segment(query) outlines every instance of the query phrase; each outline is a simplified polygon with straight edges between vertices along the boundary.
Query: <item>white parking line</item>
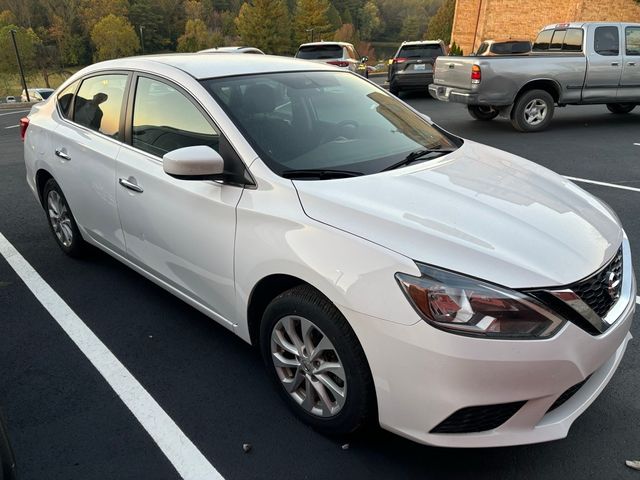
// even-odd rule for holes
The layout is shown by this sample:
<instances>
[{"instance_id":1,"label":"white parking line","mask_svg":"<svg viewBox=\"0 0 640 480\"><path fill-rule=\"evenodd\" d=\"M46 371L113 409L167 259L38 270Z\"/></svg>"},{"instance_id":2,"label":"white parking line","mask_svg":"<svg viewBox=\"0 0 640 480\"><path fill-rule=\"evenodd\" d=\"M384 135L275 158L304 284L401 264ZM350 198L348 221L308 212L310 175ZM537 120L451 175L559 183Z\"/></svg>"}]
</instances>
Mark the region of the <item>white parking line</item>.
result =
<instances>
[{"instance_id":1,"label":"white parking line","mask_svg":"<svg viewBox=\"0 0 640 480\"><path fill-rule=\"evenodd\" d=\"M153 398L125 367L47 283L41 277L4 236L0 232L0 253L7 261L37 299L46 309L86 357L100 373L156 443L184 480L223 479L219 473Z\"/></svg>"},{"instance_id":2,"label":"white parking line","mask_svg":"<svg viewBox=\"0 0 640 480\"><path fill-rule=\"evenodd\" d=\"M21 110L17 111L13 111L6 113L0 113L0 116L4 116L14 114L21 113L30 112L30 110Z\"/></svg>"},{"instance_id":3,"label":"white parking line","mask_svg":"<svg viewBox=\"0 0 640 480\"><path fill-rule=\"evenodd\" d=\"M578 178L577 177L565 176L567 179L579 182L592 184L627 190L631 191L640 192L640 188L632 187L621 185L603 182L586 179Z\"/></svg>"},{"instance_id":4,"label":"white parking line","mask_svg":"<svg viewBox=\"0 0 640 480\"><path fill-rule=\"evenodd\" d=\"M20 127L19 123L18 125L12 125L4 128L7 129L16 128Z\"/></svg>"}]
</instances>

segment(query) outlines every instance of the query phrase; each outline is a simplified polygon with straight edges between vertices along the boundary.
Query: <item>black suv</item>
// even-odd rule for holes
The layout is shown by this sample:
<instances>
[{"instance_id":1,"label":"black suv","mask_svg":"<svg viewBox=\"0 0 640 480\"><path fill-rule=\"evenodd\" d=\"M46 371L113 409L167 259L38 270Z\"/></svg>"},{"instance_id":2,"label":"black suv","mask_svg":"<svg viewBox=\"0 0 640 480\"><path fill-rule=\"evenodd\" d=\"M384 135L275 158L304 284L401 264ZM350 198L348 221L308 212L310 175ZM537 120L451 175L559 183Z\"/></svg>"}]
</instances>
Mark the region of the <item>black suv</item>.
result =
<instances>
[{"instance_id":1,"label":"black suv","mask_svg":"<svg viewBox=\"0 0 640 480\"><path fill-rule=\"evenodd\" d=\"M391 61L388 71L388 75L389 91L393 94L397 95L404 90L421 90L426 92L429 84L433 83L433 66L437 57L442 55L446 55L446 45L440 40L435 41L419 41L403 42Z\"/></svg>"}]
</instances>

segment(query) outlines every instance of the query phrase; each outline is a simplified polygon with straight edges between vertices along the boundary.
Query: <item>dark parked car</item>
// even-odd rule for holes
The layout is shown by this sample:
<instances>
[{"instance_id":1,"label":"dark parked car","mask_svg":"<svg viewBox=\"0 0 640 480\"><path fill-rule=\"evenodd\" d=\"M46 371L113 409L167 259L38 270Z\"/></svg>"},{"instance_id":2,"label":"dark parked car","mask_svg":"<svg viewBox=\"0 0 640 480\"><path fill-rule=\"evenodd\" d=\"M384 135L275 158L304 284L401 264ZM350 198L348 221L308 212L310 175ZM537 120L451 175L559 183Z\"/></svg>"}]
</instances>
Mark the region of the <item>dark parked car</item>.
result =
<instances>
[{"instance_id":1,"label":"dark parked car","mask_svg":"<svg viewBox=\"0 0 640 480\"><path fill-rule=\"evenodd\" d=\"M426 41L419 41L403 42L391 61L388 72L388 77L389 91L396 95L405 90L418 90L427 91L428 85L433 82L433 67L435 60L438 56L446 55L447 50L445 44L440 40L433 41L428 40Z\"/></svg>"},{"instance_id":2,"label":"dark parked car","mask_svg":"<svg viewBox=\"0 0 640 480\"><path fill-rule=\"evenodd\" d=\"M475 56L513 55L525 55L531 52L532 44L529 40L507 40L503 41L491 40L485 40L480 45L478 49L475 53Z\"/></svg>"}]
</instances>

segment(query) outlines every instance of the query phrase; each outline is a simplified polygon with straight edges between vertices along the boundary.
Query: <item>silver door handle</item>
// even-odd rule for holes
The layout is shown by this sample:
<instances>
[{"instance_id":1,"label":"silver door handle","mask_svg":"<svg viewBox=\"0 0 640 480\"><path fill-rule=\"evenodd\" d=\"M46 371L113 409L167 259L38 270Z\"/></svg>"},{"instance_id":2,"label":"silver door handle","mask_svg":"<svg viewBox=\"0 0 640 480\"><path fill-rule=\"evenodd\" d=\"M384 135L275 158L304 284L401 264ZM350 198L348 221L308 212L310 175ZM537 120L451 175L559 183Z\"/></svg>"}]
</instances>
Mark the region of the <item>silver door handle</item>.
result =
<instances>
[{"instance_id":1,"label":"silver door handle","mask_svg":"<svg viewBox=\"0 0 640 480\"><path fill-rule=\"evenodd\" d=\"M71 159L71 158L66 152L61 149L56 149L55 151L55 155L67 161L70 161Z\"/></svg>"},{"instance_id":2,"label":"silver door handle","mask_svg":"<svg viewBox=\"0 0 640 480\"><path fill-rule=\"evenodd\" d=\"M119 184L126 188L136 192L141 193L144 191L143 188L138 185L132 177L129 177L129 179L119 178Z\"/></svg>"},{"instance_id":3,"label":"silver door handle","mask_svg":"<svg viewBox=\"0 0 640 480\"><path fill-rule=\"evenodd\" d=\"M613 62L612 61L611 66L619 66L619 62Z\"/></svg>"},{"instance_id":4,"label":"silver door handle","mask_svg":"<svg viewBox=\"0 0 640 480\"><path fill-rule=\"evenodd\" d=\"M628 65L630 66L634 66L637 64L634 62L628 62Z\"/></svg>"}]
</instances>

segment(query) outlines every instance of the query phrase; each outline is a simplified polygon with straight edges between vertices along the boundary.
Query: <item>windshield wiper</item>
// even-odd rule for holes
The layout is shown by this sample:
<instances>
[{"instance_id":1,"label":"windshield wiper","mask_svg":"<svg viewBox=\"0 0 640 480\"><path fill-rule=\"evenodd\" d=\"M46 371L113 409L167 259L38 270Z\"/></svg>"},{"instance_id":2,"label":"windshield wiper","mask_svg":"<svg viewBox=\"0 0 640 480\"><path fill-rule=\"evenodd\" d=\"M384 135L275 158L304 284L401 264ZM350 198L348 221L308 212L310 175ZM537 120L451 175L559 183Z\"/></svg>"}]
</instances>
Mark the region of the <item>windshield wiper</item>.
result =
<instances>
[{"instance_id":1,"label":"windshield wiper","mask_svg":"<svg viewBox=\"0 0 640 480\"><path fill-rule=\"evenodd\" d=\"M433 154L442 154L440 156L453 152L456 149L444 149L437 147L436 148L426 149L422 149L412 152L408 155L402 160L383 169L382 171L387 171L396 169L402 167L406 166L416 161L421 159L426 156Z\"/></svg>"},{"instance_id":2,"label":"windshield wiper","mask_svg":"<svg viewBox=\"0 0 640 480\"><path fill-rule=\"evenodd\" d=\"M322 180L354 177L363 175L363 172L358 172L335 169L299 169L297 170L294 169L290 170L285 170L281 172L281 177L292 179L318 179Z\"/></svg>"}]
</instances>

